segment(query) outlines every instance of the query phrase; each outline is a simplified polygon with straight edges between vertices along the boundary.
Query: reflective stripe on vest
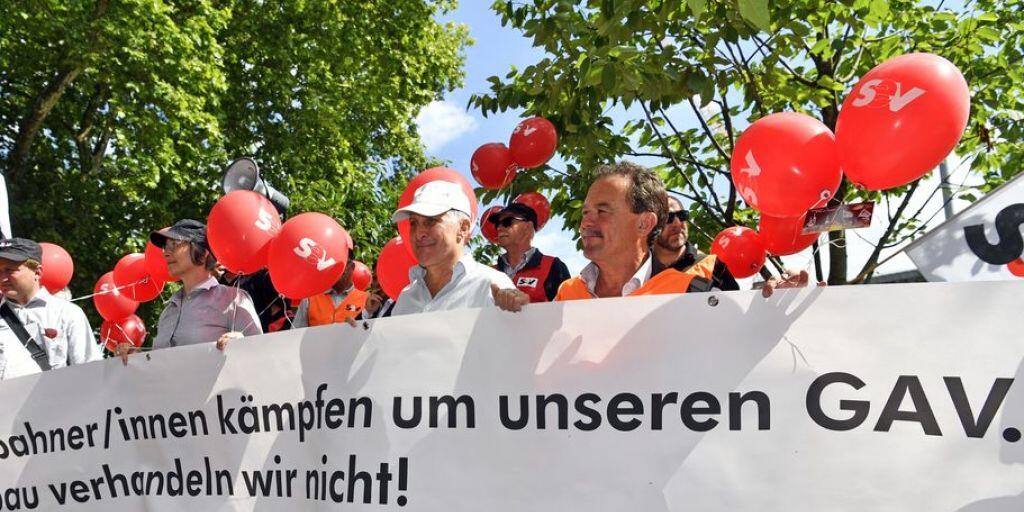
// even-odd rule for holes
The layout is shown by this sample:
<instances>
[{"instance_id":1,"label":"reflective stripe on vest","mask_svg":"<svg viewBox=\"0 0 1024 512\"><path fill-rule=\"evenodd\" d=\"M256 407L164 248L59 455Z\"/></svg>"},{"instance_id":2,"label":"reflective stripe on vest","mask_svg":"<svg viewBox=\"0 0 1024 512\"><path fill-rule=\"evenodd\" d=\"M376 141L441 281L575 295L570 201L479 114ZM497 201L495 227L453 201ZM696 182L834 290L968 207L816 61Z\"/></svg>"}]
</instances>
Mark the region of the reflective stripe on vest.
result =
<instances>
[{"instance_id":1,"label":"reflective stripe on vest","mask_svg":"<svg viewBox=\"0 0 1024 512\"><path fill-rule=\"evenodd\" d=\"M705 291L715 264L716 257L711 255L706 257L686 271L680 271L670 268L663 270L651 278L642 286L628 296L668 294ZM574 277L564 282L560 287L555 301L575 300L597 298L590 291L582 278Z\"/></svg>"},{"instance_id":2,"label":"reflective stripe on vest","mask_svg":"<svg viewBox=\"0 0 1024 512\"><path fill-rule=\"evenodd\" d=\"M308 321L308 326L317 326L345 322L347 318L354 318L363 310L368 296L367 292L353 288L336 308L330 294L319 294L309 298Z\"/></svg>"},{"instance_id":3,"label":"reflective stripe on vest","mask_svg":"<svg viewBox=\"0 0 1024 512\"><path fill-rule=\"evenodd\" d=\"M551 256L544 255L539 266L531 268L525 268L516 273L513 279L515 286L521 291L528 295L531 303L542 302L548 302L544 285L547 280L555 258Z\"/></svg>"}]
</instances>

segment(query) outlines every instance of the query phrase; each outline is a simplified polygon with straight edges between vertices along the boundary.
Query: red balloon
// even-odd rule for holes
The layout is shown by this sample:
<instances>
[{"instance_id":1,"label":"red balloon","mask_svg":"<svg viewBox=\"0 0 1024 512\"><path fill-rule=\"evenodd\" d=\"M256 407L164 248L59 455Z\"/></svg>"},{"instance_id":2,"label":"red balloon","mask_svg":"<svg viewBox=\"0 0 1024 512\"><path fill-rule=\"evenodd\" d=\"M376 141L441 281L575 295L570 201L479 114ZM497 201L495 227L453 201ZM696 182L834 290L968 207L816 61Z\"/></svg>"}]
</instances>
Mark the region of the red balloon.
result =
<instances>
[{"instance_id":1,"label":"red balloon","mask_svg":"<svg viewBox=\"0 0 1024 512\"><path fill-rule=\"evenodd\" d=\"M480 227L482 235L491 243L496 243L497 231L497 227L489 221L490 216L503 209L503 206L492 206L486 210L481 216Z\"/></svg>"},{"instance_id":2,"label":"red balloon","mask_svg":"<svg viewBox=\"0 0 1024 512\"><path fill-rule=\"evenodd\" d=\"M516 197L513 202L521 203L531 207L537 213L538 221L537 230L541 230L550 218L551 209L550 204L544 196L536 192L526 192Z\"/></svg>"},{"instance_id":3,"label":"red balloon","mask_svg":"<svg viewBox=\"0 0 1024 512\"><path fill-rule=\"evenodd\" d=\"M970 112L970 93L964 77L954 65L940 56L922 53L896 56L876 67L863 76L843 103L836 125L836 141L843 170L853 183L870 190L881 190L900 186L916 180L937 166L954 148L964 133Z\"/></svg>"},{"instance_id":4,"label":"red balloon","mask_svg":"<svg viewBox=\"0 0 1024 512\"><path fill-rule=\"evenodd\" d=\"M396 300L403 289L410 283L409 276L409 271L411 267L417 264L417 260L411 253L411 249L406 248L403 240L400 236L391 239L382 249L377 261L376 270L377 278L382 290L392 299Z\"/></svg>"},{"instance_id":5,"label":"red balloon","mask_svg":"<svg viewBox=\"0 0 1024 512\"><path fill-rule=\"evenodd\" d=\"M129 298L123 291L118 289L113 279L113 272L108 272L99 278L94 287L94 292L93 301L96 308L99 313L105 320L118 321L123 319L133 314L137 310L139 303Z\"/></svg>"},{"instance_id":6,"label":"red balloon","mask_svg":"<svg viewBox=\"0 0 1024 512\"><path fill-rule=\"evenodd\" d=\"M779 256L795 254L812 245L818 238L819 233L807 234L801 234L806 216L781 218L762 215L760 221L758 231L767 251L772 254Z\"/></svg>"},{"instance_id":7,"label":"red balloon","mask_svg":"<svg viewBox=\"0 0 1024 512\"><path fill-rule=\"evenodd\" d=\"M1024 258L1019 258L1007 264L1010 273L1016 276L1024 278Z\"/></svg>"},{"instance_id":8,"label":"red balloon","mask_svg":"<svg viewBox=\"0 0 1024 512\"><path fill-rule=\"evenodd\" d=\"M353 286L357 289L362 291L366 291L372 282L372 275L370 269L363 262L355 261L352 276L351 278Z\"/></svg>"},{"instance_id":9,"label":"red balloon","mask_svg":"<svg viewBox=\"0 0 1024 512\"><path fill-rule=\"evenodd\" d=\"M174 282L181 279L171 275L161 249L157 247L151 242L147 242L144 254L146 267L149 274L158 280L166 282ZM164 228L159 231L163 232L170 228Z\"/></svg>"},{"instance_id":10,"label":"red balloon","mask_svg":"<svg viewBox=\"0 0 1024 512\"><path fill-rule=\"evenodd\" d=\"M512 158L521 167L527 169L543 165L552 157L557 147L558 138L556 129L552 123L545 118L535 117L522 121L514 130L511 136L509 146Z\"/></svg>"},{"instance_id":11,"label":"red balloon","mask_svg":"<svg viewBox=\"0 0 1024 512\"><path fill-rule=\"evenodd\" d=\"M513 180L518 169L512 157L510 150L502 143L490 143L480 146L473 154L471 160L471 171L474 177L482 187L490 189L501 189L509 185Z\"/></svg>"},{"instance_id":12,"label":"red balloon","mask_svg":"<svg viewBox=\"0 0 1024 512\"><path fill-rule=\"evenodd\" d=\"M765 214L777 217L798 217L811 208L825 206L837 189L842 177L833 134L823 123L803 114L784 112L769 115L753 123L738 139L731 160L732 180L747 204Z\"/></svg>"},{"instance_id":13,"label":"red balloon","mask_svg":"<svg viewBox=\"0 0 1024 512\"><path fill-rule=\"evenodd\" d=\"M163 290L165 283L150 275L147 268L144 253L131 253L121 258L115 266L113 272L113 279L116 286L129 298L137 302L147 302L158 297Z\"/></svg>"},{"instance_id":14,"label":"red balloon","mask_svg":"<svg viewBox=\"0 0 1024 512\"><path fill-rule=\"evenodd\" d=\"M767 256L765 246L758 233L751 229L744 227L737 226L722 230L716 237L713 243L711 252L717 256L726 266L732 275L737 278L745 278L751 276L760 271L764 264Z\"/></svg>"},{"instance_id":15,"label":"red balloon","mask_svg":"<svg viewBox=\"0 0 1024 512\"><path fill-rule=\"evenodd\" d=\"M66 287L71 280L74 270L74 265L73 260L68 252L60 246L52 243L44 242L39 244L42 250L42 268L40 282L50 293L56 293Z\"/></svg>"},{"instance_id":16,"label":"red balloon","mask_svg":"<svg viewBox=\"0 0 1024 512\"><path fill-rule=\"evenodd\" d=\"M268 270L275 289L286 297L298 300L322 293L332 287L344 272L348 260L347 232L332 218L321 213L311 212L298 215L285 222L277 236L271 242L268 255Z\"/></svg>"},{"instance_id":17,"label":"red balloon","mask_svg":"<svg viewBox=\"0 0 1024 512\"><path fill-rule=\"evenodd\" d=\"M106 320L101 325L100 336L101 342L110 353L116 352L117 345L124 343L130 343L139 348L143 344L146 334L145 324L138 316L133 314L117 322Z\"/></svg>"},{"instance_id":18,"label":"red balloon","mask_svg":"<svg viewBox=\"0 0 1024 512\"><path fill-rule=\"evenodd\" d=\"M410 204L413 200L415 192L419 187L426 183L437 180L441 180L459 184L469 200L472 210L471 222L477 218L478 210L477 199L472 186L464 176L453 169L442 167L435 167L426 170L411 179L399 199L398 208L404 207ZM411 239L411 232L408 219L398 222L398 230L401 237L405 240ZM402 244L409 252L410 256L414 256L410 245Z\"/></svg>"},{"instance_id":19,"label":"red balloon","mask_svg":"<svg viewBox=\"0 0 1024 512\"><path fill-rule=\"evenodd\" d=\"M246 190L238 190L229 193L220 198L211 210L207 220L208 228L207 238L211 249L218 261L230 271L237 274L251 274L266 266L270 242L282 229L281 221L272 203L264 196L255 192Z\"/></svg>"}]
</instances>

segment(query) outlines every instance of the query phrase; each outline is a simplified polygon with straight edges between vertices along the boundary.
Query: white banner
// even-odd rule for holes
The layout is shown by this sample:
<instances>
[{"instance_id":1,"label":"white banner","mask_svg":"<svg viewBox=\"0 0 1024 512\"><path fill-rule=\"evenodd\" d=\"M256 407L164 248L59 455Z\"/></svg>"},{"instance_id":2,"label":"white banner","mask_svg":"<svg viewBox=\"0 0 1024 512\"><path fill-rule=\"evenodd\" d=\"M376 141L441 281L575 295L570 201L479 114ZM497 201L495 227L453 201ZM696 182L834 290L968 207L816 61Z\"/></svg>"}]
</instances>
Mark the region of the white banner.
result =
<instances>
[{"instance_id":1,"label":"white banner","mask_svg":"<svg viewBox=\"0 0 1024 512\"><path fill-rule=\"evenodd\" d=\"M907 246L906 252L927 281L956 282L990 280L1013 280L1024 278L1024 197L1024 173L978 200L966 209Z\"/></svg>"},{"instance_id":2,"label":"white banner","mask_svg":"<svg viewBox=\"0 0 1024 512\"><path fill-rule=\"evenodd\" d=\"M858 286L779 291L770 300L745 292L598 300L530 306L520 315L491 309L453 311L293 331L236 341L221 355L208 344L134 355L127 368L113 359L0 383L0 510L166 510L667 511L887 511L1024 511L1024 395L1014 380L1024 374L1020 311L1024 282Z\"/></svg>"}]
</instances>

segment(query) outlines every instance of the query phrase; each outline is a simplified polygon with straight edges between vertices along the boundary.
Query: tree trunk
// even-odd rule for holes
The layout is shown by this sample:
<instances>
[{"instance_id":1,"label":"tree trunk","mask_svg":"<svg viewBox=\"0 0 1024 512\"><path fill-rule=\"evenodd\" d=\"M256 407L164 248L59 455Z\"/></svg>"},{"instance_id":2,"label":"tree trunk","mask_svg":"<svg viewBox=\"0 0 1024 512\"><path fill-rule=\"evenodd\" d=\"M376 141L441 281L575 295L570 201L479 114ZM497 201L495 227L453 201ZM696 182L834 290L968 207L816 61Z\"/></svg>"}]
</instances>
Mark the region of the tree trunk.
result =
<instances>
[{"instance_id":1,"label":"tree trunk","mask_svg":"<svg viewBox=\"0 0 1024 512\"><path fill-rule=\"evenodd\" d=\"M8 183L14 183L27 165L32 144L46 119L65 91L77 77L83 69L81 64L75 64L66 67L59 72L36 97L28 112L19 124L18 134L10 156L8 168L5 177Z\"/></svg>"},{"instance_id":2,"label":"tree trunk","mask_svg":"<svg viewBox=\"0 0 1024 512\"><path fill-rule=\"evenodd\" d=\"M28 164L33 142L48 117L67 89L85 69L85 59L81 57L64 64L36 97L28 111L19 123L19 130L10 154L5 176L9 184L15 183ZM97 0L93 14L94 22L101 20L105 15L109 7L109 0ZM97 45L98 33L95 29L90 34L86 52L90 51Z\"/></svg>"}]
</instances>

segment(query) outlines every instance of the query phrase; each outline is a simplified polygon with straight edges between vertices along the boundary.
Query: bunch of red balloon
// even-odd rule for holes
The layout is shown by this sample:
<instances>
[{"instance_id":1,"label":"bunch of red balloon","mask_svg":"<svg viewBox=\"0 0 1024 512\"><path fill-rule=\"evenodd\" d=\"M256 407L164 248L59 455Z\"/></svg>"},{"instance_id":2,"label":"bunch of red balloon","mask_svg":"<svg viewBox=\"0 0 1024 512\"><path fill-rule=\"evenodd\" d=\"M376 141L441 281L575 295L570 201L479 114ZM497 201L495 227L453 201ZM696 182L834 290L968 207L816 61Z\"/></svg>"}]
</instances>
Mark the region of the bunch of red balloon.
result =
<instances>
[{"instance_id":1,"label":"bunch of red balloon","mask_svg":"<svg viewBox=\"0 0 1024 512\"><path fill-rule=\"evenodd\" d=\"M166 272L166 264L162 257L156 258L152 256L153 250L160 251L149 242L145 253L132 253L124 256L116 263L114 270L101 276L94 286L93 302L97 310L104 319L100 329L101 343L111 352L115 351L118 344L130 343L137 347L141 346L146 336L146 328L142 320L135 313L140 303L156 299L163 290L166 282L173 279Z\"/></svg>"},{"instance_id":2,"label":"bunch of red balloon","mask_svg":"<svg viewBox=\"0 0 1024 512\"><path fill-rule=\"evenodd\" d=\"M231 191L216 202L207 219L207 236L210 247L219 262L230 272L237 274L252 274L266 267L275 289L284 296L297 301L321 293L334 285L344 272L353 244L351 236L333 218L321 213L309 212L296 215L283 223L272 203L263 195L247 190Z\"/></svg>"},{"instance_id":3,"label":"bunch of red balloon","mask_svg":"<svg viewBox=\"0 0 1024 512\"><path fill-rule=\"evenodd\" d=\"M479 147L472 156L470 165L473 176L482 187L489 189L502 189L511 183L519 169L528 169L542 166L554 155L558 141L557 132L553 124L545 118L533 117L521 122L513 131L508 146L502 143L488 143Z\"/></svg>"},{"instance_id":4,"label":"bunch of red balloon","mask_svg":"<svg viewBox=\"0 0 1024 512\"><path fill-rule=\"evenodd\" d=\"M521 122L513 131L508 147L501 143L490 143L480 146L474 153L471 159L471 170L474 177L483 188L499 190L509 185L515 177L518 170L534 168L543 165L554 155L558 141L557 130L551 122L542 117L532 117ZM516 197L513 201L523 203L532 207L538 214L538 229L542 228L550 216L550 205L546 198L535 192L527 192ZM497 233L495 226L488 221L490 215L500 210L501 206L492 206L480 217L480 226L483 236L494 244Z\"/></svg>"},{"instance_id":5,"label":"bunch of red balloon","mask_svg":"<svg viewBox=\"0 0 1024 512\"><path fill-rule=\"evenodd\" d=\"M716 238L711 249L736 277L747 277L759 271L767 254L790 255L805 249L817 239L817 234L801 234L808 209L825 206L834 196L844 173L854 185L869 190L882 190L902 186L919 179L937 166L956 146L965 129L969 113L969 90L961 73L952 63L937 55L917 53L895 57L874 68L861 79L847 98L837 120L835 134L819 121L799 113L773 113L753 123L738 139L732 155L731 170L734 185L746 203L761 213L758 232L745 228L726 228Z\"/></svg>"}]
</instances>

